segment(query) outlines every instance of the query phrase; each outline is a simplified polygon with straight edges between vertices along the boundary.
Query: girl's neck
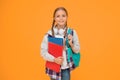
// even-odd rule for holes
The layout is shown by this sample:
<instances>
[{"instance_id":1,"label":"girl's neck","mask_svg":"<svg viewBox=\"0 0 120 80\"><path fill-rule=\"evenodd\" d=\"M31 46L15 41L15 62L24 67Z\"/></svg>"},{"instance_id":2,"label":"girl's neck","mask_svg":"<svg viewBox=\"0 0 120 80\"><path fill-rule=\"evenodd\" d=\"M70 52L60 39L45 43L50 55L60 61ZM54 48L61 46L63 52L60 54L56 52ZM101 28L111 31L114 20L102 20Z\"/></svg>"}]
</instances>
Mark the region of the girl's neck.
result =
<instances>
[{"instance_id":1,"label":"girl's neck","mask_svg":"<svg viewBox=\"0 0 120 80\"><path fill-rule=\"evenodd\" d=\"M64 29L65 27L65 25L57 25L56 27L59 29Z\"/></svg>"}]
</instances>

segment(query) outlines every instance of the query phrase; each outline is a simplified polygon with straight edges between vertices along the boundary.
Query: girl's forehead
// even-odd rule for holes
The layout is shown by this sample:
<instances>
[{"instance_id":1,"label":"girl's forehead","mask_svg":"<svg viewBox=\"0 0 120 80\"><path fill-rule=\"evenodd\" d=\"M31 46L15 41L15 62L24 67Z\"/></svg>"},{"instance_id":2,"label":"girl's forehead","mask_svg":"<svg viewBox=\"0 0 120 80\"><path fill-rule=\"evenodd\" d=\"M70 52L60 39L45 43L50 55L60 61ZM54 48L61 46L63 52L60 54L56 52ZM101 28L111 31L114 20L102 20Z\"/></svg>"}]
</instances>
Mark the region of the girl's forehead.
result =
<instances>
[{"instance_id":1,"label":"girl's forehead","mask_svg":"<svg viewBox=\"0 0 120 80\"><path fill-rule=\"evenodd\" d=\"M65 14L67 13L63 10L61 9L57 11L56 12L55 14L57 15L58 14Z\"/></svg>"}]
</instances>

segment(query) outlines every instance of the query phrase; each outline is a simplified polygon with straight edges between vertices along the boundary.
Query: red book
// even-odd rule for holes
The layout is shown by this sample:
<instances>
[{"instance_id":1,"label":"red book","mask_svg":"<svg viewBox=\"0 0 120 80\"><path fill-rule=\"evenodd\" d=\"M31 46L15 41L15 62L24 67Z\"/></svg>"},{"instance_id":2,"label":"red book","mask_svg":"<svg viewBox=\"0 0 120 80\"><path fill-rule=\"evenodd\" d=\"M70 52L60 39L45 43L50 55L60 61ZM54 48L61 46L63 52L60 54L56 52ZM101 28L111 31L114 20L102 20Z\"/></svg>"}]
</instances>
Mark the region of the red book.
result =
<instances>
[{"instance_id":1,"label":"red book","mask_svg":"<svg viewBox=\"0 0 120 80\"><path fill-rule=\"evenodd\" d=\"M56 38L49 35L48 36L48 53L49 53L55 57L56 58L62 56L63 48L63 39L61 38ZM60 72L60 67L62 67L58 64L54 62L46 61L46 67L56 72Z\"/></svg>"}]
</instances>

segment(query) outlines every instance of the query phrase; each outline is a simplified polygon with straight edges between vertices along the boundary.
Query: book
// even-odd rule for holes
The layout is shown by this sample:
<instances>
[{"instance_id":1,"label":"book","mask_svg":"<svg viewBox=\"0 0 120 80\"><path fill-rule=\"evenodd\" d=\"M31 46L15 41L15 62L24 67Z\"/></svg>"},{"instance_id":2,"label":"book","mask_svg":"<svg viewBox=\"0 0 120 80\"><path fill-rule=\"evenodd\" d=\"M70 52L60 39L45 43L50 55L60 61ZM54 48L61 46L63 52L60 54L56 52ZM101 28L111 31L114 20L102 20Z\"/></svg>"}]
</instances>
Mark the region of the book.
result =
<instances>
[{"instance_id":1,"label":"book","mask_svg":"<svg viewBox=\"0 0 120 80\"><path fill-rule=\"evenodd\" d=\"M63 38L57 38L50 35L48 35L48 53L52 55L56 58L62 56L63 48ZM56 72L60 72L60 68L62 66L54 62L46 61L46 67Z\"/></svg>"}]
</instances>

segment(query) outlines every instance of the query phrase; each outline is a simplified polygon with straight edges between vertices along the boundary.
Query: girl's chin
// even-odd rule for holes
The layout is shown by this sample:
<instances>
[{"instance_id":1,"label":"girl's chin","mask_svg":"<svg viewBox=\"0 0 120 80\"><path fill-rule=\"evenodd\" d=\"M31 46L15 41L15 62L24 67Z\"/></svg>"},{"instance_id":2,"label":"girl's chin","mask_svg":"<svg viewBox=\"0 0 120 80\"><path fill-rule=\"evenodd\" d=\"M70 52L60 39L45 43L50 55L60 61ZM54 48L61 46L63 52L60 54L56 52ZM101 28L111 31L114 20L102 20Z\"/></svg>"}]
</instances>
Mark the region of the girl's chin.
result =
<instances>
[{"instance_id":1,"label":"girl's chin","mask_svg":"<svg viewBox=\"0 0 120 80\"><path fill-rule=\"evenodd\" d=\"M57 24L60 26L65 26L65 24Z\"/></svg>"}]
</instances>

